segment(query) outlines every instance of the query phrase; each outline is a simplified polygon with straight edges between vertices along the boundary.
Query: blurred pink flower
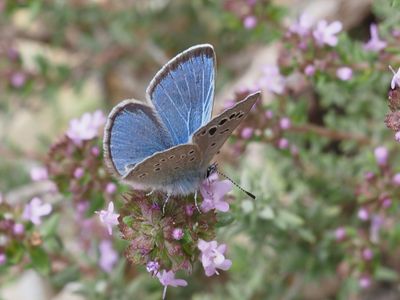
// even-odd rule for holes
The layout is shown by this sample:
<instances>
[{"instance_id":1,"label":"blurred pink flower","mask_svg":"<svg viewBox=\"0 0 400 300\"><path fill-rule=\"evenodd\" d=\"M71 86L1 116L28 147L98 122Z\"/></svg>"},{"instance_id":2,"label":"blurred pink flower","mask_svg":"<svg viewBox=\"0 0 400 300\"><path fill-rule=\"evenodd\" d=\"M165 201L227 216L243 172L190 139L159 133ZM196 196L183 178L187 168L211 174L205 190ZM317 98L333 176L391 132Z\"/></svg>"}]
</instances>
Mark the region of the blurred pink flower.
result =
<instances>
[{"instance_id":1,"label":"blurred pink flower","mask_svg":"<svg viewBox=\"0 0 400 300\"><path fill-rule=\"evenodd\" d=\"M380 147L375 148L374 153L377 164L381 166L385 166L387 163L388 156L388 152L387 148L383 146L378 146Z\"/></svg>"},{"instance_id":2,"label":"blurred pink flower","mask_svg":"<svg viewBox=\"0 0 400 300\"><path fill-rule=\"evenodd\" d=\"M106 186L106 193L109 194L114 194L117 190L117 185L115 183L111 182L109 182Z\"/></svg>"},{"instance_id":3,"label":"blurred pink flower","mask_svg":"<svg viewBox=\"0 0 400 300\"><path fill-rule=\"evenodd\" d=\"M74 141L75 144L80 145L82 141L91 139L97 136L100 128L105 122L105 117L103 113L99 110L98 110L93 113L87 113L83 114L81 118L71 120L66 134L70 139Z\"/></svg>"},{"instance_id":4,"label":"blurred pink flower","mask_svg":"<svg viewBox=\"0 0 400 300\"><path fill-rule=\"evenodd\" d=\"M393 177L392 180L393 184L397 186L400 186L400 173L396 173Z\"/></svg>"},{"instance_id":5,"label":"blurred pink flower","mask_svg":"<svg viewBox=\"0 0 400 300\"><path fill-rule=\"evenodd\" d=\"M46 168L42 167L35 167L30 170L30 176L33 181L40 181L47 180L48 178L48 172Z\"/></svg>"},{"instance_id":6,"label":"blurred pink flower","mask_svg":"<svg viewBox=\"0 0 400 300\"><path fill-rule=\"evenodd\" d=\"M284 150L282 149L287 149L289 146L289 141L285 138L280 138L278 142L278 148Z\"/></svg>"},{"instance_id":7,"label":"blurred pink flower","mask_svg":"<svg viewBox=\"0 0 400 300\"><path fill-rule=\"evenodd\" d=\"M312 19L306 14L304 13L299 16L298 20L289 27L289 31L293 33L295 33L302 37L308 34L309 33L312 26Z\"/></svg>"},{"instance_id":8,"label":"blurred pink flower","mask_svg":"<svg viewBox=\"0 0 400 300\"><path fill-rule=\"evenodd\" d=\"M146 265L146 269L150 274L154 276L158 271L160 267L160 264L156 261L149 261Z\"/></svg>"},{"instance_id":9,"label":"blurred pink flower","mask_svg":"<svg viewBox=\"0 0 400 300\"><path fill-rule=\"evenodd\" d=\"M398 142L400 142L400 131L399 131L395 133L395 140Z\"/></svg>"},{"instance_id":10,"label":"blurred pink flower","mask_svg":"<svg viewBox=\"0 0 400 300\"><path fill-rule=\"evenodd\" d=\"M16 72L12 74L11 75L10 81L12 86L16 88L20 88L21 87L25 84L26 80L26 74L25 74L21 72Z\"/></svg>"},{"instance_id":11,"label":"blurred pink flower","mask_svg":"<svg viewBox=\"0 0 400 300\"><path fill-rule=\"evenodd\" d=\"M278 66L274 65L268 65L263 68L263 75L259 80L259 85L263 87L264 86L271 92L278 94L282 94L284 92L286 81L285 77L280 74L280 71Z\"/></svg>"},{"instance_id":12,"label":"blurred pink flower","mask_svg":"<svg viewBox=\"0 0 400 300\"><path fill-rule=\"evenodd\" d=\"M16 235L22 235L24 233L25 229L23 224L19 223L15 223L13 227L13 233Z\"/></svg>"},{"instance_id":13,"label":"blurred pink flower","mask_svg":"<svg viewBox=\"0 0 400 300\"><path fill-rule=\"evenodd\" d=\"M112 242L109 240L102 240L100 243L99 247L100 255L99 261L99 265L104 271L108 273L111 272L118 259L118 255L116 251L114 250L112 246Z\"/></svg>"},{"instance_id":14,"label":"blurred pink flower","mask_svg":"<svg viewBox=\"0 0 400 300\"><path fill-rule=\"evenodd\" d=\"M290 118L286 117L284 117L280 119L279 124L281 129L286 130L290 128L291 126L291 122Z\"/></svg>"},{"instance_id":15,"label":"blurred pink flower","mask_svg":"<svg viewBox=\"0 0 400 300\"><path fill-rule=\"evenodd\" d=\"M114 205L112 201L111 201L108 206L108 209L106 210L101 210L100 212L96 212L97 215L98 213L101 222L106 225L107 229L109 234L112 235L112 226L117 225L118 225L118 220L119 214L114 213Z\"/></svg>"},{"instance_id":16,"label":"blurred pink flower","mask_svg":"<svg viewBox=\"0 0 400 300\"><path fill-rule=\"evenodd\" d=\"M371 24L370 27L370 33L371 37L369 41L365 44L364 43L364 48L366 51L377 52L381 51L383 49L387 46L387 42L380 40L378 30L378 28L376 24Z\"/></svg>"},{"instance_id":17,"label":"blurred pink flower","mask_svg":"<svg viewBox=\"0 0 400 300\"><path fill-rule=\"evenodd\" d=\"M34 197L25 207L23 213L23 219L28 220L30 220L33 224L37 225L41 224L41 219L42 217L50 214L52 210L52 208L51 204L47 203L43 203L43 202L40 198L36 197Z\"/></svg>"},{"instance_id":18,"label":"blurred pink flower","mask_svg":"<svg viewBox=\"0 0 400 300\"><path fill-rule=\"evenodd\" d=\"M4 253L0 253L0 265L1 265L5 264L7 259L5 254Z\"/></svg>"},{"instance_id":19,"label":"blurred pink flower","mask_svg":"<svg viewBox=\"0 0 400 300\"><path fill-rule=\"evenodd\" d=\"M257 24L257 18L255 16L251 15L247 16L246 16L243 21L243 24L246 29L250 29L254 28Z\"/></svg>"},{"instance_id":20,"label":"blurred pink flower","mask_svg":"<svg viewBox=\"0 0 400 300\"><path fill-rule=\"evenodd\" d=\"M399 88L400 86L400 67L396 73L395 71L390 65L389 68L392 72L393 73L393 77L391 81L391 88L394 89L396 88L396 84Z\"/></svg>"},{"instance_id":21,"label":"blurred pink flower","mask_svg":"<svg viewBox=\"0 0 400 300\"><path fill-rule=\"evenodd\" d=\"M383 199L382 203L382 207L384 208L388 208L392 205L392 201L391 198L387 197L384 199Z\"/></svg>"},{"instance_id":22,"label":"blurred pink flower","mask_svg":"<svg viewBox=\"0 0 400 300\"><path fill-rule=\"evenodd\" d=\"M369 218L369 213L367 209L365 208L360 208L357 214L358 218L363 221L367 221Z\"/></svg>"},{"instance_id":23,"label":"blurred pink flower","mask_svg":"<svg viewBox=\"0 0 400 300\"><path fill-rule=\"evenodd\" d=\"M346 232L345 228L341 227L340 227L335 230L335 237L337 241L342 241L346 236Z\"/></svg>"},{"instance_id":24,"label":"blurred pink flower","mask_svg":"<svg viewBox=\"0 0 400 300\"><path fill-rule=\"evenodd\" d=\"M268 109L265 113L265 117L268 119L272 119L274 115L273 111L269 110Z\"/></svg>"},{"instance_id":25,"label":"blurred pink flower","mask_svg":"<svg viewBox=\"0 0 400 300\"><path fill-rule=\"evenodd\" d=\"M232 189L232 184L229 180L225 180L219 181L218 179L218 175L214 173L202 182L200 186L200 191L203 197L203 201L201 205L201 211L207 212L213 209L223 212L227 212L229 209L229 204L223 199L225 195Z\"/></svg>"},{"instance_id":26,"label":"blurred pink flower","mask_svg":"<svg viewBox=\"0 0 400 300\"><path fill-rule=\"evenodd\" d=\"M314 65L309 64L309 65L306 66L304 70L305 75L307 75L309 77L313 76L315 73L316 69Z\"/></svg>"},{"instance_id":27,"label":"blurred pink flower","mask_svg":"<svg viewBox=\"0 0 400 300\"><path fill-rule=\"evenodd\" d=\"M341 67L336 70L336 76L341 80L346 81L351 79L353 75L353 72L351 68L347 67Z\"/></svg>"},{"instance_id":28,"label":"blurred pink flower","mask_svg":"<svg viewBox=\"0 0 400 300\"><path fill-rule=\"evenodd\" d=\"M359 285L362 289L366 289L366 288L370 287L371 283L371 280L369 276L365 275L364 275L359 278Z\"/></svg>"},{"instance_id":29,"label":"blurred pink flower","mask_svg":"<svg viewBox=\"0 0 400 300\"><path fill-rule=\"evenodd\" d=\"M76 179L79 179L83 177L84 173L84 169L81 167L79 167L75 169L73 174Z\"/></svg>"},{"instance_id":30,"label":"blurred pink flower","mask_svg":"<svg viewBox=\"0 0 400 300\"><path fill-rule=\"evenodd\" d=\"M325 44L333 47L337 45L338 41L338 37L336 36L342 29L342 23L339 21L335 21L329 24L326 20L322 20L317 23L317 28L313 31L313 35L316 41L319 46L323 46Z\"/></svg>"},{"instance_id":31,"label":"blurred pink flower","mask_svg":"<svg viewBox=\"0 0 400 300\"><path fill-rule=\"evenodd\" d=\"M248 139L252 137L254 129L250 127L246 127L242 129L241 133L241 137L244 139Z\"/></svg>"},{"instance_id":32,"label":"blurred pink flower","mask_svg":"<svg viewBox=\"0 0 400 300\"><path fill-rule=\"evenodd\" d=\"M230 260L225 258L224 254L227 248L225 244L218 245L217 241L213 241L207 242L199 238L198 247L201 252L200 258L205 271L206 276L211 276L215 274L219 275L217 268L226 271L231 267L232 263Z\"/></svg>"},{"instance_id":33,"label":"blurred pink flower","mask_svg":"<svg viewBox=\"0 0 400 300\"><path fill-rule=\"evenodd\" d=\"M92 155L97 157L100 153L100 151L98 147L96 146L95 146L91 148L91 153Z\"/></svg>"},{"instance_id":34,"label":"blurred pink flower","mask_svg":"<svg viewBox=\"0 0 400 300\"><path fill-rule=\"evenodd\" d=\"M371 249L367 248L365 248L364 250L363 248L362 255L363 259L367 261L370 261L373 257L373 253Z\"/></svg>"}]
</instances>

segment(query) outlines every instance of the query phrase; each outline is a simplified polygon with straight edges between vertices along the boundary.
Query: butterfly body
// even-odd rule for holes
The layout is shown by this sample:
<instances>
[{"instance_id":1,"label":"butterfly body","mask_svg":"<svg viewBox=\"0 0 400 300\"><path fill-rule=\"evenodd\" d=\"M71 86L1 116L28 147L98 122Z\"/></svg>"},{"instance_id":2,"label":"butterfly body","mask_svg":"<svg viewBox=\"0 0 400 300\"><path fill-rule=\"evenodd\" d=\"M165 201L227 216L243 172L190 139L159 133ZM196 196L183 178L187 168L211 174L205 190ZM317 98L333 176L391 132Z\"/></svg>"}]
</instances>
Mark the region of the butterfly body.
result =
<instances>
[{"instance_id":1,"label":"butterfly body","mask_svg":"<svg viewBox=\"0 0 400 300\"><path fill-rule=\"evenodd\" d=\"M160 70L150 84L146 92L147 103L140 102L135 100L126 100L117 105L110 113L105 129L104 142L105 161L113 173L123 181L138 189L148 189L161 191L171 195L186 195L195 192L207 174L207 170L214 156L241 121L248 113L259 97L259 93L252 94L243 100L210 121L211 117L214 97L215 55L211 45L199 45L188 49L174 58Z\"/></svg>"}]
</instances>

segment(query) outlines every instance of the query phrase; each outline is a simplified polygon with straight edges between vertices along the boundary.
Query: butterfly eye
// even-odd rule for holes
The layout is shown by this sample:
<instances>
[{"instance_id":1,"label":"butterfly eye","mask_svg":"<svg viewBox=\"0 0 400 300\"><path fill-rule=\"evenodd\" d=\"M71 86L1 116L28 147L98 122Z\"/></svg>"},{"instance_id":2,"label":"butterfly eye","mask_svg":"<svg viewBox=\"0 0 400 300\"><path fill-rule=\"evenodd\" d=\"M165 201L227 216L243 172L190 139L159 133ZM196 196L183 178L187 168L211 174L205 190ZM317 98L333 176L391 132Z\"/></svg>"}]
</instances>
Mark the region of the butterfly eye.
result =
<instances>
[{"instance_id":1,"label":"butterfly eye","mask_svg":"<svg viewBox=\"0 0 400 300\"><path fill-rule=\"evenodd\" d=\"M217 130L218 129L214 126L215 127L211 127L208 132L210 134L208 135L212 135L211 136L215 134Z\"/></svg>"},{"instance_id":2,"label":"butterfly eye","mask_svg":"<svg viewBox=\"0 0 400 300\"><path fill-rule=\"evenodd\" d=\"M227 121L226 117L225 119L222 119L218 124L221 126L227 122Z\"/></svg>"}]
</instances>

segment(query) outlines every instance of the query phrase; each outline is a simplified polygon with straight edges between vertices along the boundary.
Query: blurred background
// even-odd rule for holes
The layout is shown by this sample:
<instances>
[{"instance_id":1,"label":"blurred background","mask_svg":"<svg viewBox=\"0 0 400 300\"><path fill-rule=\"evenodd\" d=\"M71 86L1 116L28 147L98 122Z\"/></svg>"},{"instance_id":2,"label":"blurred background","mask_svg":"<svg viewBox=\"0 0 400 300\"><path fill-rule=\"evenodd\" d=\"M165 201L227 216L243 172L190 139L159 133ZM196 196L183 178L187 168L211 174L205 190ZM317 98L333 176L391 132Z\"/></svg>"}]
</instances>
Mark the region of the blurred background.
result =
<instances>
[{"instance_id":1,"label":"blurred background","mask_svg":"<svg viewBox=\"0 0 400 300\"><path fill-rule=\"evenodd\" d=\"M145 89L154 75L172 56L195 44L209 43L214 46L217 58L215 113L252 91L262 89L262 103L224 148L218 160L228 174L243 186L259 196L255 202L248 200L238 190L232 193L232 208L225 225L217 230L217 239L228 244L228 255L233 262L232 270L208 279L197 269L187 278L189 287L170 289L172 299L399 299L400 267L398 185L391 180L400 170L398 148L391 132L385 126L385 116L388 111L387 96L392 75L387 66L400 67L400 7L395 0L223 0L219 1L201 0L53 0L0 0L0 190L4 199L20 213L23 205L37 195L52 204L58 218L51 218L40 231L43 242L43 256L50 257L46 262L30 263L35 254L30 251L30 258L20 258L7 265L0 266L0 299L68 300L93 299L161 299L161 287L140 267L129 265L123 257L124 242L112 241L119 260L106 269L97 267L98 261L85 254L86 249L96 248L100 240L80 235L92 225L74 225L74 207L62 208L72 198L77 203L67 175L60 178L64 164L57 174L51 171L60 155L53 154L64 145L63 137L70 125L70 120L98 110L107 115L114 105L127 98L144 99ZM303 13L312 21L302 27L311 29L319 20L340 21L343 25L337 46L302 45L292 27ZM381 38L387 42L386 48L368 52L364 46L371 38L370 24L378 24ZM45 166L49 169L51 180L36 180L31 172ZM90 207L92 212L103 208L108 196L103 196L99 187L98 201ZM101 186L111 183L118 185L118 193L127 189L104 175L99 175ZM269 82L284 76L284 91L273 89L280 84ZM350 67L351 75L337 76L338 67ZM383 232L378 241L370 236L372 230ZM386 154L384 163L379 161L379 146ZM101 146L101 136L90 146ZM0 225L0 251L4 245ZM384 207L380 204L389 197L391 202ZM317 69L313 72L305 70L310 65ZM73 157L78 162L85 152ZM102 167L99 159L95 171ZM365 221L359 211L367 214Z\"/></svg>"}]
</instances>

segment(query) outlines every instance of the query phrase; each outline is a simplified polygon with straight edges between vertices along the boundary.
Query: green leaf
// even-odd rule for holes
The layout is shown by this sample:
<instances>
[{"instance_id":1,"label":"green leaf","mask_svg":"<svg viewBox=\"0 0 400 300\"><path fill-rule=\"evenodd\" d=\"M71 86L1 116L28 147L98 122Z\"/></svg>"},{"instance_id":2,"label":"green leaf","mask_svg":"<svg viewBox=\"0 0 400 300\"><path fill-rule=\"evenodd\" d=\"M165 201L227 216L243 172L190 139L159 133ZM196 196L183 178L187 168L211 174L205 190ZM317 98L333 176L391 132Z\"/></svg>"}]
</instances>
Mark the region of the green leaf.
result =
<instances>
[{"instance_id":1,"label":"green leaf","mask_svg":"<svg viewBox=\"0 0 400 300\"><path fill-rule=\"evenodd\" d=\"M304 224L304 220L300 217L297 215L292 213L292 212L285 210L280 210L278 214L278 218L282 221L289 226L300 226Z\"/></svg>"},{"instance_id":2,"label":"green leaf","mask_svg":"<svg viewBox=\"0 0 400 300\"><path fill-rule=\"evenodd\" d=\"M374 277L379 280L384 281L389 281L393 282L397 281L399 277L396 271L393 270L382 266L380 266L375 272Z\"/></svg>"},{"instance_id":3,"label":"green leaf","mask_svg":"<svg viewBox=\"0 0 400 300\"><path fill-rule=\"evenodd\" d=\"M273 210L270 206L267 206L259 212L259 217L262 219L269 220L274 218L275 216L275 214Z\"/></svg>"},{"instance_id":4,"label":"green leaf","mask_svg":"<svg viewBox=\"0 0 400 300\"><path fill-rule=\"evenodd\" d=\"M234 222L235 219L233 215L229 213L219 213L217 216L217 222L216 226L219 227L223 227L228 225Z\"/></svg>"},{"instance_id":5,"label":"green leaf","mask_svg":"<svg viewBox=\"0 0 400 300\"><path fill-rule=\"evenodd\" d=\"M31 261L33 266L39 273L43 275L47 275L50 271L50 261L48 256L44 249L40 247L34 247L30 249L30 253Z\"/></svg>"},{"instance_id":6,"label":"green leaf","mask_svg":"<svg viewBox=\"0 0 400 300\"><path fill-rule=\"evenodd\" d=\"M51 217L44 221L40 229L40 232L41 234L44 238L55 235L57 231L58 226L60 217L59 214L52 214Z\"/></svg>"}]
</instances>

